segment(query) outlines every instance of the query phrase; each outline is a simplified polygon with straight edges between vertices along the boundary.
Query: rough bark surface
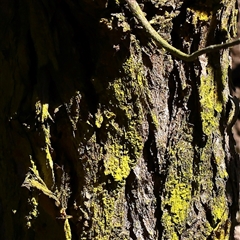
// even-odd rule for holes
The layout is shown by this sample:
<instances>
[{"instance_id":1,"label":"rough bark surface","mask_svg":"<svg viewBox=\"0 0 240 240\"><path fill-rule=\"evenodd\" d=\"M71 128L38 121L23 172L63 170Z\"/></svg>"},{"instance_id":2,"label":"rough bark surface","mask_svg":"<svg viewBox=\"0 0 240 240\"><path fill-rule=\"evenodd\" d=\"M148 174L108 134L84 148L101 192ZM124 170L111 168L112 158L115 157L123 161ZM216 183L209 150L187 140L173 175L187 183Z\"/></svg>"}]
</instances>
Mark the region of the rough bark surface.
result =
<instances>
[{"instance_id":1,"label":"rough bark surface","mask_svg":"<svg viewBox=\"0 0 240 240\"><path fill-rule=\"evenodd\" d=\"M235 223L235 215L238 209L238 195L237 158L234 154L231 132L226 130L228 111L227 107L229 92L229 49L199 57L194 63L186 63L174 58L162 49L158 49L136 22L124 1L91 1L85 0L45 1L18 1L9 0L0 2L0 43L1 49L0 94L0 171L0 234L3 239L201 239L226 239L232 236ZM211 44L224 42L236 33L236 6L233 0L182 1L178 0L156 1L139 2L149 21L170 44L188 53Z\"/></svg>"}]
</instances>

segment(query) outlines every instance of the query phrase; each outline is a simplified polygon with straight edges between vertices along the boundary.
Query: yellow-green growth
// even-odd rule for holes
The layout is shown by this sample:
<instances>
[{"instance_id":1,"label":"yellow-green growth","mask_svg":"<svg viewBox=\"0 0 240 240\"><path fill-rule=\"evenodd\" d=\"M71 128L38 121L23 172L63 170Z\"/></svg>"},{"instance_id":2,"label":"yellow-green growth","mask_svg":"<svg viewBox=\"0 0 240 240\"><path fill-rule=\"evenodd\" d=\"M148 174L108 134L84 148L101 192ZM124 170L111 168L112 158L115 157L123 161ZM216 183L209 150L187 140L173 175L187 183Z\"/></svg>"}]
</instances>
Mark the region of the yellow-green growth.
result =
<instances>
[{"instance_id":1,"label":"yellow-green growth","mask_svg":"<svg viewBox=\"0 0 240 240\"><path fill-rule=\"evenodd\" d=\"M115 145L111 145L106 147L107 153L106 160L104 161L105 173L106 175L111 174L115 180L116 181L121 181L126 178L129 174L131 169L130 168L129 164L131 160L129 156L128 155L128 151L123 149L123 146L116 143Z\"/></svg>"},{"instance_id":2,"label":"yellow-green growth","mask_svg":"<svg viewBox=\"0 0 240 240\"><path fill-rule=\"evenodd\" d=\"M32 226L32 222L37 218L39 214L38 207L38 198L36 194L35 194L36 196L29 199L28 202L31 207L31 209L28 215L27 217L26 215L27 223L26 221L26 226L27 228L31 228Z\"/></svg>"},{"instance_id":3,"label":"yellow-green growth","mask_svg":"<svg viewBox=\"0 0 240 240\"><path fill-rule=\"evenodd\" d=\"M100 112L100 110L98 110L98 111L95 115L95 124L97 128L100 128L103 121L103 117Z\"/></svg>"},{"instance_id":4,"label":"yellow-green growth","mask_svg":"<svg viewBox=\"0 0 240 240\"><path fill-rule=\"evenodd\" d=\"M169 199L165 202L164 200L164 204L169 204L171 207L170 213L171 217L171 222L172 222L178 225L179 224L183 224L186 219L188 212L189 207L191 198L191 188L190 184L178 183L176 180L174 185L174 180L169 187L169 189L172 188L172 192L170 189L170 194Z\"/></svg>"},{"instance_id":5,"label":"yellow-green growth","mask_svg":"<svg viewBox=\"0 0 240 240\"><path fill-rule=\"evenodd\" d=\"M119 196L124 194L124 189L122 189L118 192L115 192L113 195L108 193L109 192L105 190L100 186L94 189L94 195L95 193L98 197L98 201L92 203L93 211L94 215L93 217L94 235L97 236L93 239L100 239L98 240L106 239L106 240L111 238L111 233L114 228L119 227L122 225L123 216L123 212L120 213L116 210L118 210L118 203L122 198Z\"/></svg>"},{"instance_id":6,"label":"yellow-green growth","mask_svg":"<svg viewBox=\"0 0 240 240\"><path fill-rule=\"evenodd\" d=\"M213 222L213 226L218 226L216 225L220 222L225 222L228 218L228 214L225 196L224 197L224 193L222 194L217 196L213 198L212 208Z\"/></svg>"},{"instance_id":7,"label":"yellow-green growth","mask_svg":"<svg viewBox=\"0 0 240 240\"><path fill-rule=\"evenodd\" d=\"M171 164L170 164L166 181L164 189L165 189L165 196L161 204L163 213L162 218L162 225L164 226L166 233L166 237L170 239L179 239L178 235L179 236L185 228L186 221L187 219L192 197L191 194L192 188L191 186L193 178L193 172L192 165L193 153L191 143L191 131L189 136L187 136L189 142L187 141L181 140L169 150ZM185 125L183 122L182 129L178 132L184 131Z\"/></svg>"},{"instance_id":8,"label":"yellow-green growth","mask_svg":"<svg viewBox=\"0 0 240 240\"><path fill-rule=\"evenodd\" d=\"M65 219L64 224L64 231L66 240L71 240L72 239L71 230L70 226L69 221L68 219Z\"/></svg>"},{"instance_id":9,"label":"yellow-green growth","mask_svg":"<svg viewBox=\"0 0 240 240\"><path fill-rule=\"evenodd\" d=\"M142 101L147 101L144 91L144 86L146 82L142 75L142 62L138 59L130 57L125 62L123 65L123 69L128 77L128 84L124 83L125 79L115 79L114 81L109 83L109 89L114 96L117 108L115 111L120 112L124 125L124 130L121 122L116 118L117 114L112 110L110 111L105 109L101 115L99 110L96 118L96 122L98 127L100 126L108 130L107 136L108 140L105 146L106 154L104 162L105 170L105 174L107 175L111 174L116 181L121 181L127 178L134 163L139 158L143 146L143 142L140 129L143 119L143 115ZM133 103L132 101L133 95L136 99ZM140 51L142 50L138 47L136 47Z\"/></svg>"},{"instance_id":10,"label":"yellow-green growth","mask_svg":"<svg viewBox=\"0 0 240 240\"><path fill-rule=\"evenodd\" d=\"M222 102L220 102L218 98L216 86L214 82L214 74L213 70L210 66L206 69L207 73L206 75L202 75L201 80L201 84L199 88L200 101L202 110L201 113L203 132L207 135L209 135L214 132L214 130L218 128L222 110L223 110ZM221 79L218 80L221 81Z\"/></svg>"},{"instance_id":11,"label":"yellow-green growth","mask_svg":"<svg viewBox=\"0 0 240 240\"><path fill-rule=\"evenodd\" d=\"M95 115L95 125L105 140L103 147L100 150L100 158L103 159L104 171L104 179L107 183L96 184L93 195L95 200L91 204L93 211L93 222L91 230L95 239L117 239L119 236L111 234L116 234L116 229L121 229L124 221L125 209L119 210L123 205L124 197L124 183L134 165L141 155L143 147L142 126L144 119L143 103L149 101L144 90L148 88L146 79L143 75L143 67L141 57L141 48L135 39L131 39L132 43L130 49L133 53L127 58L123 64L121 71L124 72L124 77L113 79L107 83L104 94L100 100L101 104ZM118 183L116 189L110 192L106 190L106 184L112 184L112 178L114 181L113 186ZM83 240L87 233L83 233ZM108 106L108 108L102 108L102 106ZM95 81L94 84L101 85Z\"/></svg>"},{"instance_id":12,"label":"yellow-green growth","mask_svg":"<svg viewBox=\"0 0 240 240\"><path fill-rule=\"evenodd\" d=\"M44 176L44 180L49 187L53 187L51 186L53 185L55 180L53 166L53 162L50 151L51 146L51 142L50 137L51 139L50 130L50 125L45 122L50 119L52 122L52 119L48 111L49 104L42 104L40 100L35 103L35 111L39 121L42 127L42 129L40 137L42 146L41 147L37 146L35 147L34 145L36 158L41 168L41 170Z\"/></svg>"},{"instance_id":13,"label":"yellow-green growth","mask_svg":"<svg viewBox=\"0 0 240 240\"><path fill-rule=\"evenodd\" d=\"M212 15L211 11L210 13L208 12L196 10L194 9L195 10L190 9L191 13L192 11L193 16L193 20L192 20L194 25L196 25L199 21L204 22L208 22L211 18L211 13Z\"/></svg>"},{"instance_id":14,"label":"yellow-green growth","mask_svg":"<svg viewBox=\"0 0 240 240\"><path fill-rule=\"evenodd\" d=\"M213 236L218 235L217 239L227 239L229 234L228 217L228 205L225 192L227 179L228 175L226 171L225 158L225 153L223 147L224 143L222 141L220 129L221 119L224 113L224 107L226 104L228 96L228 84L226 80L228 79L228 71L229 57L228 52L225 51L221 57L221 69L215 70L209 65L205 65L204 61L200 61L202 68L202 74L200 80L200 85L199 90L201 110L201 116L203 131L208 137L208 139L200 156L201 161L199 164L199 179L203 195L203 191L205 195L205 200L209 206L212 220L209 224L208 229L212 231L209 233ZM220 91L219 87L224 90ZM220 93L222 96L218 97ZM222 74L218 74L219 71ZM217 190L213 189L217 187ZM219 236L221 231L221 236Z\"/></svg>"}]
</instances>

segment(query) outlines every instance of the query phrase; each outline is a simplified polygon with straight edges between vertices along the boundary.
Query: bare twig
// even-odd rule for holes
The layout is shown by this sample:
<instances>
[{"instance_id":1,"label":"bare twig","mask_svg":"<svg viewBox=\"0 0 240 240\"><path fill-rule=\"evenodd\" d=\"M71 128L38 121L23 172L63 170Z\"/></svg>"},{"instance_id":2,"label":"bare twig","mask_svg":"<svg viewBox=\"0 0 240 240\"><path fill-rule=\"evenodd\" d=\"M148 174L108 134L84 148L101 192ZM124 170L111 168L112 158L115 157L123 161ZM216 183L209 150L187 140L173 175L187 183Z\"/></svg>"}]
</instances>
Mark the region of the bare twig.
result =
<instances>
[{"instance_id":1,"label":"bare twig","mask_svg":"<svg viewBox=\"0 0 240 240\"><path fill-rule=\"evenodd\" d=\"M158 46L162 47L168 51L174 56L179 58L182 60L189 62L193 61L201 55L207 53L208 53L222 49L228 48L232 46L236 45L240 43L240 38L233 40L230 41L226 43L220 44L211 45L205 48L196 51L191 54L187 54L169 44L168 42L161 37L151 25L144 15L144 14L141 9L136 0L126 0L130 9L132 13L137 19L142 26L152 39L156 42Z\"/></svg>"}]
</instances>

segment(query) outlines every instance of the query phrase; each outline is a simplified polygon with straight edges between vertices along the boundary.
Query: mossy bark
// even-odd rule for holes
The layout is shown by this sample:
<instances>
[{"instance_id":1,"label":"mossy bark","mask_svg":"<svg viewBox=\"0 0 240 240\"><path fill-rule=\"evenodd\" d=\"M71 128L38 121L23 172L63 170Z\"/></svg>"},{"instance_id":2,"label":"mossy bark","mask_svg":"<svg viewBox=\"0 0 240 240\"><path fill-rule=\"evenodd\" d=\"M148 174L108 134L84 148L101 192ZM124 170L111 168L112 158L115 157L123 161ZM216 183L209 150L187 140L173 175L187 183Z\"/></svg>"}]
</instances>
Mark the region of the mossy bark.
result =
<instances>
[{"instance_id":1,"label":"mossy bark","mask_svg":"<svg viewBox=\"0 0 240 240\"><path fill-rule=\"evenodd\" d=\"M3 239L227 239L233 231L238 203L237 157L234 153L231 132L226 132L229 72L230 61L228 49L202 56L192 63L186 63L169 55L164 49L158 49L136 22L124 1L37 1L20 1L17 6L14 0L0 3L1 32L0 111L0 168L1 172L0 185L0 234ZM236 32L236 8L234 0L179 1L146 1L142 6L150 22L170 44L188 53L211 44L224 42Z\"/></svg>"}]
</instances>

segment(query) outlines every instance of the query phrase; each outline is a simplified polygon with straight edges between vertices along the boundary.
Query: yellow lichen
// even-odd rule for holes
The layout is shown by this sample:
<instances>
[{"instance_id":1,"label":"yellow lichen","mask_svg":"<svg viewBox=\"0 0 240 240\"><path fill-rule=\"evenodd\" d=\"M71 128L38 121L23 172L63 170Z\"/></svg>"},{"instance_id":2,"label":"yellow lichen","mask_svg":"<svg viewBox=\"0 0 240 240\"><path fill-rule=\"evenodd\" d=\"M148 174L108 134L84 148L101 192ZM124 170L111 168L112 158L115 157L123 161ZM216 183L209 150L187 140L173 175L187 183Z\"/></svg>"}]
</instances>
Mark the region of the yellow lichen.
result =
<instances>
[{"instance_id":1,"label":"yellow lichen","mask_svg":"<svg viewBox=\"0 0 240 240\"><path fill-rule=\"evenodd\" d=\"M105 182L96 186L93 193L97 199L91 203L93 210L93 233L96 239L116 239L115 236L111 236L114 228L121 228L124 216L124 212L119 210L119 206L122 206L122 202L117 203L124 198L124 189L122 184L128 176L132 168L142 153L143 145L141 126L143 119L143 114L142 103L144 96L143 92L146 82L142 75L142 59L129 57L125 62L122 69L125 73L126 78L117 78L109 82L107 88L108 94L113 99L107 99L110 103L109 109L103 109L99 108L96 115L97 126L102 128L100 130L105 137L106 141L100 151L101 159L103 159L104 171L104 175L107 176L107 182L112 185L112 178L118 185L112 193L107 191ZM120 199L119 194L122 193L123 195ZM141 53L141 47L138 52Z\"/></svg>"},{"instance_id":2,"label":"yellow lichen","mask_svg":"<svg viewBox=\"0 0 240 240\"><path fill-rule=\"evenodd\" d=\"M192 12L193 16L193 20L192 21L195 26L198 22L199 21L208 22L211 18L212 17L211 14L213 14L208 12L192 9L188 9Z\"/></svg>"},{"instance_id":3,"label":"yellow lichen","mask_svg":"<svg viewBox=\"0 0 240 240\"><path fill-rule=\"evenodd\" d=\"M38 202L36 198L34 197L33 196L30 200L32 208L31 214L35 219L37 217L39 213L37 207L38 209Z\"/></svg>"},{"instance_id":4,"label":"yellow lichen","mask_svg":"<svg viewBox=\"0 0 240 240\"><path fill-rule=\"evenodd\" d=\"M98 111L95 115L95 124L97 128L100 128L102 124L103 120L103 117L100 111L98 109Z\"/></svg>"},{"instance_id":5,"label":"yellow lichen","mask_svg":"<svg viewBox=\"0 0 240 240\"><path fill-rule=\"evenodd\" d=\"M105 115L107 119L115 118L116 116L116 114L107 110L104 111L104 115Z\"/></svg>"},{"instance_id":6,"label":"yellow lichen","mask_svg":"<svg viewBox=\"0 0 240 240\"><path fill-rule=\"evenodd\" d=\"M130 158L128 155L128 151L124 150L123 147L123 146L116 144L115 145L111 145L107 147L106 146L107 154L105 162L104 160L105 173L106 175L110 174L114 177L115 181L121 181L126 178L129 174L131 169L130 168L129 164L130 162Z\"/></svg>"},{"instance_id":7,"label":"yellow lichen","mask_svg":"<svg viewBox=\"0 0 240 240\"><path fill-rule=\"evenodd\" d=\"M226 199L224 195L220 195L213 198L212 210L213 220L213 224L216 225L219 221L224 223L228 218L227 204Z\"/></svg>"},{"instance_id":8,"label":"yellow lichen","mask_svg":"<svg viewBox=\"0 0 240 240\"><path fill-rule=\"evenodd\" d=\"M105 189L104 191L102 185L99 186L94 188L94 194L98 195L99 202L94 202L93 201L92 206L94 209L94 213L93 220L94 230L96 237L93 239L109 239L111 234L112 229L118 226L121 226L121 223L117 221L116 212L117 209L116 206L119 193L115 193L113 196L109 194Z\"/></svg>"},{"instance_id":9,"label":"yellow lichen","mask_svg":"<svg viewBox=\"0 0 240 240\"><path fill-rule=\"evenodd\" d=\"M201 80L201 84L199 88L200 100L200 101L202 108L201 115L203 127L203 130L206 135L210 135L213 131L213 130L218 128L218 124L221 116L222 115L218 114L222 112L222 103L218 101L216 92L215 87L213 75L214 74L212 68L208 67L208 75L206 76L207 75L202 76ZM215 114L218 113L217 115Z\"/></svg>"},{"instance_id":10,"label":"yellow lichen","mask_svg":"<svg viewBox=\"0 0 240 240\"><path fill-rule=\"evenodd\" d=\"M164 200L164 204L169 204L170 208L171 221L179 225L182 225L186 219L187 216L190 203L191 195L191 188L190 184L180 183L176 183L172 182L167 184L169 184L169 189L171 188L171 190L169 190L169 194L170 194L169 199Z\"/></svg>"},{"instance_id":11,"label":"yellow lichen","mask_svg":"<svg viewBox=\"0 0 240 240\"><path fill-rule=\"evenodd\" d=\"M44 120L47 120L50 114L49 115L48 109L49 105L46 103L41 105L43 106L42 107L41 120L42 123L46 121Z\"/></svg>"},{"instance_id":12,"label":"yellow lichen","mask_svg":"<svg viewBox=\"0 0 240 240\"><path fill-rule=\"evenodd\" d=\"M68 219L65 219L64 224L64 231L66 240L71 240L72 238L71 230L70 225Z\"/></svg>"}]
</instances>

